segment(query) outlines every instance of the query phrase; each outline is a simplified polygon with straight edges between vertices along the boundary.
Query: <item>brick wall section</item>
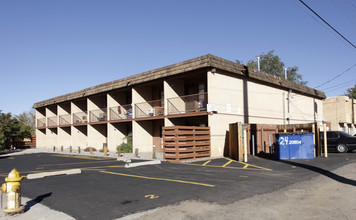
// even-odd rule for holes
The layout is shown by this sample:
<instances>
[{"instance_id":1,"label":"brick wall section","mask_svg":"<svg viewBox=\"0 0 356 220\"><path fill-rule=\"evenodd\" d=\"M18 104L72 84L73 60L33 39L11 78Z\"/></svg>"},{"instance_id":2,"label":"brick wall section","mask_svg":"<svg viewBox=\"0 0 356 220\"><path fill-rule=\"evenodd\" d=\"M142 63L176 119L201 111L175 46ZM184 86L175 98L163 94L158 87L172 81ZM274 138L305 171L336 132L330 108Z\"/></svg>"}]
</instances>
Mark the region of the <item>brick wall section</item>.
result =
<instances>
[{"instance_id":1,"label":"brick wall section","mask_svg":"<svg viewBox=\"0 0 356 220\"><path fill-rule=\"evenodd\" d=\"M233 73L240 75L245 75L240 71L244 68L242 65L209 54L203 56L178 63L164 67L131 76L121 79L102 84L64 95L45 100L34 104L32 108L38 108L54 104L68 101L84 97L125 87L129 85L131 86L150 81L194 70L210 67ZM249 77L252 79L284 88L293 90L293 92L297 92L320 99L324 99L325 95L323 92L292 82L261 72L253 70L249 70Z\"/></svg>"}]
</instances>

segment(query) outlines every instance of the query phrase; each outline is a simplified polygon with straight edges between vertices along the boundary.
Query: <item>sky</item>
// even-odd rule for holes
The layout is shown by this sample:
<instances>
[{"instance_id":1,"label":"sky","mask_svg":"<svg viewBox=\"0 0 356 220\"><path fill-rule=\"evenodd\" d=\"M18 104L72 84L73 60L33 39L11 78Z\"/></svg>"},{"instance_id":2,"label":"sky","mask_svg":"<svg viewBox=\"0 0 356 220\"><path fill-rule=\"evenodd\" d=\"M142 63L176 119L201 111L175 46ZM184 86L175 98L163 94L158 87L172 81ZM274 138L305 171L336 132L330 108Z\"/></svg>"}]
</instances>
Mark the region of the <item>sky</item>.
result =
<instances>
[{"instance_id":1,"label":"sky","mask_svg":"<svg viewBox=\"0 0 356 220\"><path fill-rule=\"evenodd\" d=\"M240 60L246 63L260 54L273 50L280 57L287 67L297 66L304 80L308 81L307 86L324 91L328 97L341 95L356 84L356 50L323 23L297 0L253 0L247 1L225 0L129 0L0 0L0 109L4 113L11 112L14 116L31 110L34 103L104 83L208 54L212 54L231 61ZM356 45L356 0L303 0L317 13L352 43ZM317 87L340 74L341 75L325 85Z\"/></svg>"}]
</instances>

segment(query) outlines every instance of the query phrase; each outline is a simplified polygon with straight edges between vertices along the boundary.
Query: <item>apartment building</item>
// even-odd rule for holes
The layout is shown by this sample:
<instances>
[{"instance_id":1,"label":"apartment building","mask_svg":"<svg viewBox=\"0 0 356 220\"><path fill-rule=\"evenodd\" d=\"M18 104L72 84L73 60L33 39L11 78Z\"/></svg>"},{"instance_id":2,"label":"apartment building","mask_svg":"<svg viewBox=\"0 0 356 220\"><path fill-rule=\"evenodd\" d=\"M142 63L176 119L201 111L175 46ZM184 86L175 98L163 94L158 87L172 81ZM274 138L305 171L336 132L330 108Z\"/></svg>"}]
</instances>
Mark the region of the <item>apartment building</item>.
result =
<instances>
[{"instance_id":1,"label":"apartment building","mask_svg":"<svg viewBox=\"0 0 356 220\"><path fill-rule=\"evenodd\" d=\"M324 113L325 121L331 122L331 126L329 130L343 131L349 134L354 135L356 132L355 126L356 126L355 112L356 104L355 100L350 98L346 96L339 96L335 97L329 97L325 99L323 104L324 106Z\"/></svg>"},{"instance_id":2,"label":"apartment building","mask_svg":"<svg viewBox=\"0 0 356 220\"><path fill-rule=\"evenodd\" d=\"M323 92L261 72L249 69L242 65L209 54L200 57L99 85L36 103L32 107L36 109L36 131L38 148L49 148L62 146L66 148L70 146L83 148L92 147L99 149L106 143L110 151L115 151L117 146L123 142L125 136L132 135L133 148L138 148L140 152L152 152L153 147L160 152L163 148L162 139L162 127L169 126L195 126L210 127L211 156L222 156L227 138L228 125L235 122L269 124L296 124L320 121L323 117L323 109L322 100L326 98Z\"/></svg>"}]
</instances>

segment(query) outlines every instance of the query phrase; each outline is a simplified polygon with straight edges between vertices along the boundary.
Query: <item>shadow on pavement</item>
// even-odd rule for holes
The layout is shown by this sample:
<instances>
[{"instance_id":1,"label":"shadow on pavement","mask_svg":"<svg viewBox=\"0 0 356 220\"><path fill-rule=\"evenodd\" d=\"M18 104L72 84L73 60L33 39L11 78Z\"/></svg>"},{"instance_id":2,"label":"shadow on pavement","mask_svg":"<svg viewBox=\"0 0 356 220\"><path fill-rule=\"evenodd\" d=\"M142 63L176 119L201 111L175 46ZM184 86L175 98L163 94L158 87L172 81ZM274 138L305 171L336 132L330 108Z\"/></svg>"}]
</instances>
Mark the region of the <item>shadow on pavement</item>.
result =
<instances>
[{"instance_id":1,"label":"shadow on pavement","mask_svg":"<svg viewBox=\"0 0 356 220\"><path fill-rule=\"evenodd\" d=\"M26 212L33 206L39 203L41 203L42 200L46 198L51 196L52 194L52 192L48 193L47 193L39 196L34 199L27 202L26 201L25 209L24 211Z\"/></svg>"},{"instance_id":2,"label":"shadow on pavement","mask_svg":"<svg viewBox=\"0 0 356 220\"><path fill-rule=\"evenodd\" d=\"M334 180L342 183L347 184L354 186L356 186L356 181L351 179L346 178L336 174L329 171L315 166L299 163L291 161L281 160L278 161L280 162L303 168L313 171L328 177Z\"/></svg>"}]
</instances>

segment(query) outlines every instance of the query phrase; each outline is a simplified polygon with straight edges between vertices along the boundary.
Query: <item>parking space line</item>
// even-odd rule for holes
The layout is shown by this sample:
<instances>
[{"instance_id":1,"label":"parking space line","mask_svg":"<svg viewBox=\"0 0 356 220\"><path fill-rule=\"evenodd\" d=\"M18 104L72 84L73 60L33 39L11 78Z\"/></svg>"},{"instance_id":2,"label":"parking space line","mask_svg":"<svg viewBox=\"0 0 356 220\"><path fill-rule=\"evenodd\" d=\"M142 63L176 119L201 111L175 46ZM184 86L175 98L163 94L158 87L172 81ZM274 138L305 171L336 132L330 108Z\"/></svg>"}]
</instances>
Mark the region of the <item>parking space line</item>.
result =
<instances>
[{"instance_id":1,"label":"parking space line","mask_svg":"<svg viewBox=\"0 0 356 220\"><path fill-rule=\"evenodd\" d=\"M206 161L202 166L204 166L208 164L208 163L212 161L210 160Z\"/></svg>"},{"instance_id":2,"label":"parking space line","mask_svg":"<svg viewBox=\"0 0 356 220\"><path fill-rule=\"evenodd\" d=\"M254 165L239 161L234 160L229 158L225 158L225 159L235 162L246 165L244 167L244 169L248 169L250 168L246 168L251 166L257 168L264 170L271 171L273 170L271 169L262 167Z\"/></svg>"},{"instance_id":3,"label":"parking space line","mask_svg":"<svg viewBox=\"0 0 356 220\"><path fill-rule=\"evenodd\" d=\"M225 167L234 161L229 160L231 161L228 162L226 163L221 167Z\"/></svg>"},{"instance_id":4,"label":"parking space line","mask_svg":"<svg viewBox=\"0 0 356 220\"><path fill-rule=\"evenodd\" d=\"M138 178L144 179L157 180L162 181L175 182L187 184L197 185L209 187L215 187L215 185L208 184L196 182L187 181L172 179L161 178L151 177L135 175L130 174L120 173L105 171L101 171L99 172L110 174L124 176Z\"/></svg>"},{"instance_id":5,"label":"parking space line","mask_svg":"<svg viewBox=\"0 0 356 220\"><path fill-rule=\"evenodd\" d=\"M262 167L246 163L238 161L228 158L223 158L229 161L224 164L219 166L220 165L209 165L207 164L211 162L211 160L209 160L202 164L176 162L172 162L170 163L179 164L195 166L214 167L219 168L238 169L253 170L261 170L272 171L272 169ZM234 167L228 166L233 162L235 162L244 165L243 167Z\"/></svg>"},{"instance_id":6,"label":"parking space line","mask_svg":"<svg viewBox=\"0 0 356 220\"><path fill-rule=\"evenodd\" d=\"M245 170L255 170L259 171L262 169L258 168L250 168L234 167L227 167L229 166L224 167L215 165L206 165L203 167L210 167L219 168L230 169ZM186 163L172 162L172 163L184 165L195 166L203 166L200 164Z\"/></svg>"}]
</instances>

